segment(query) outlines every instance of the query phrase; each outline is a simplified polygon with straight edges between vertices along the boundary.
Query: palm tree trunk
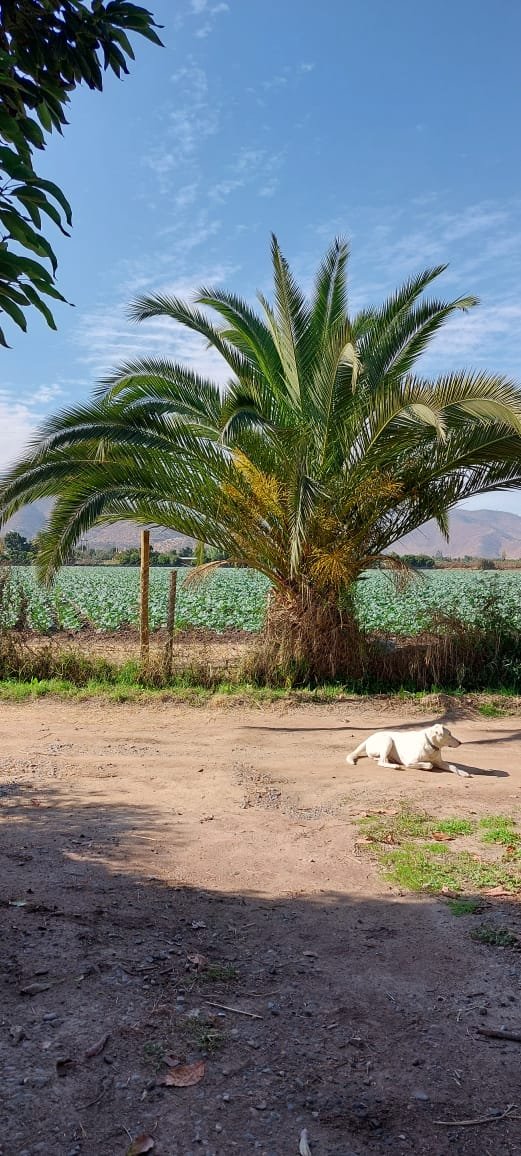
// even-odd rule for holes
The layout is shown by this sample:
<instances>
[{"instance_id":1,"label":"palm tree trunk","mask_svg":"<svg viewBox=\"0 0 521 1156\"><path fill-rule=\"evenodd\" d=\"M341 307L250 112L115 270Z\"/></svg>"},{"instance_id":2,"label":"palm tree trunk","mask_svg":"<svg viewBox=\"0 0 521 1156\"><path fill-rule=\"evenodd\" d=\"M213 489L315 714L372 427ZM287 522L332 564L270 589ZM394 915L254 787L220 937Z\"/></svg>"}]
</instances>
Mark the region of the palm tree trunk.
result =
<instances>
[{"instance_id":1,"label":"palm tree trunk","mask_svg":"<svg viewBox=\"0 0 521 1156\"><path fill-rule=\"evenodd\" d=\"M364 667L364 639L351 608L339 610L337 597L319 598L310 589L302 591L272 592L268 607L265 624L248 665L248 672L256 681L289 685L317 684L329 681L350 682L361 678Z\"/></svg>"}]
</instances>

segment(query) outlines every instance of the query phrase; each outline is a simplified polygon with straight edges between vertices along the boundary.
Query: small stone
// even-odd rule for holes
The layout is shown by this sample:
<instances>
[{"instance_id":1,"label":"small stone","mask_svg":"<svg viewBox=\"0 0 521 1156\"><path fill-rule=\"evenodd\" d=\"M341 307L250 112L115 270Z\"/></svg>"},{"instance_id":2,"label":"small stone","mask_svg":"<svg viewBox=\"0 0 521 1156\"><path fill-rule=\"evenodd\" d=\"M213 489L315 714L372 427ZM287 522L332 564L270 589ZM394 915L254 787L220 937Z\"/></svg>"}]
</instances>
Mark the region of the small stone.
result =
<instances>
[{"instance_id":1,"label":"small stone","mask_svg":"<svg viewBox=\"0 0 521 1156\"><path fill-rule=\"evenodd\" d=\"M222 1098L222 1100L226 1103L228 1103L230 1100L230 1094L228 1093L223 1093Z\"/></svg>"},{"instance_id":2,"label":"small stone","mask_svg":"<svg viewBox=\"0 0 521 1156\"><path fill-rule=\"evenodd\" d=\"M414 1090L411 1097L415 1100L423 1102L428 1102L429 1098L428 1094L422 1090Z\"/></svg>"}]
</instances>

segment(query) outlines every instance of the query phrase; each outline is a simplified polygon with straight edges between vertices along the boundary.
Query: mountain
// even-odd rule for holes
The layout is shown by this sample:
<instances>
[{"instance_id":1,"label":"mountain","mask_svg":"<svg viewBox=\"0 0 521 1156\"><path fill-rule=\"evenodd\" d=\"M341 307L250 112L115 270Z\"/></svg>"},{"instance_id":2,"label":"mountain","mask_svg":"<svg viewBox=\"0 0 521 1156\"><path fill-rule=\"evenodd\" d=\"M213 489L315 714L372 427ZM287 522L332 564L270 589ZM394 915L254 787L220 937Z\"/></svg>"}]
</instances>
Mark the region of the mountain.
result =
<instances>
[{"instance_id":1,"label":"mountain","mask_svg":"<svg viewBox=\"0 0 521 1156\"><path fill-rule=\"evenodd\" d=\"M434 521L429 521L420 529L414 531L403 538L394 549L396 553L423 553L433 556L439 552L447 557L460 558L466 556L499 559L502 555L511 560L521 558L521 517L510 513L493 510L466 510L456 508L450 515L450 539L448 544Z\"/></svg>"},{"instance_id":2,"label":"mountain","mask_svg":"<svg viewBox=\"0 0 521 1156\"><path fill-rule=\"evenodd\" d=\"M406 536L394 548L397 553L424 553L432 556L439 552L447 557L460 558L466 556L490 558L500 558L503 554L510 559L521 559L521 516L500 511L455 509L450 516L451 531L449 544L445 541L434 521L427 522L423 527ZM101 525L92 529L86 537L88 544L96 548L109 548L114 546L120 549L139 545L140 529L131 522L122 521L113 525ZM50 501L40 501L21 510L7 525L3 533L10 529L16 530L30 539L42 528L50 508ZM192 543L192 539L168 529L151 528L151 544L162 550L178 549Z\"/></svg>"},{"instance_id":3,"label":"mountain","mask_svg":"<svg viewBox=\"0 0 521 1156\"><path fill-rule=\"evenodd\" d=\"M139 546L140 538L140 527L129 521L122 521L112 525L99 525L90 530L83 540L92 548L107 549L114 547L121 549ZM1 532L2 536L10 530L16 531L30 540L43 528L51 507L51 500L42 500L22 509L8 521ZM186 545L191 545L193 540L185 535L176 533L170 529L151 527L151 546L163 550L177 550Z\"/></svg>"}]
</instances>

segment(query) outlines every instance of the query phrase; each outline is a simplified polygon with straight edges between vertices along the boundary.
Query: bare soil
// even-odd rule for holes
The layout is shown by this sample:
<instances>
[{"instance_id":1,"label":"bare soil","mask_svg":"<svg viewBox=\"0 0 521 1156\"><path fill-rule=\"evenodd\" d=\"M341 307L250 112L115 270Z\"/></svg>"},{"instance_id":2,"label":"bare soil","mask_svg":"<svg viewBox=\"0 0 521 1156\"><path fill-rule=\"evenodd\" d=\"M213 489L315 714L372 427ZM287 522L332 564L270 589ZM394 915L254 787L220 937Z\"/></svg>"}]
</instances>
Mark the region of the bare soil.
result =
<instances>
[{"instance_id":1,"label":"bare soil","mask_svg":"<svg viewBox=\"0 0 521 1156\"><path fill-rule=\"evenodd\" d=\"M458 718L450 725L465 743L458 755L474 776L385 771L366 761L347 767L344 756L369 732L385 725L428 725L433 719L407 708L361 706L353 701L325 707L193 708L166 703L137 705L41 701L1 705L0 775L2 964L0 974L1 1064L0 1149L4 1156L123 1156L139 1134L152 1138L156 1156L296 1155L305 1128L313 1156L374 1156L378 1154L477 1156L521 1153L520 1044L478 1035L478 1026L521 1032L521 958L515 949L488 946L469 937L484 915L455 918L444 900L400 894L357 847L356 819L368 810L391 808L406 800L437 815L521 814L521 719ZM161 1083L176 1061L191 1064L203 1059L206 1067L199 1083L184 1088ZM520 931L519 911L512 902L490 898L486 921Z\"/></svg>"}]
</instances>

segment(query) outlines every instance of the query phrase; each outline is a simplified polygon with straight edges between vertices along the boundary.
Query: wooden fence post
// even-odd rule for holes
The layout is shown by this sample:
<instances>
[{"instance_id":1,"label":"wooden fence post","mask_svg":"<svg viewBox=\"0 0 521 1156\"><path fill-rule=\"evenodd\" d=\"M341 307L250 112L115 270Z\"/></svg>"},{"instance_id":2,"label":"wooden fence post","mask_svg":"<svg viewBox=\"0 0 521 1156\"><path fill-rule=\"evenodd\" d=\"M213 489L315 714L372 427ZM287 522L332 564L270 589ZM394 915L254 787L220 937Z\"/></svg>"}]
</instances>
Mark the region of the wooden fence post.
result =
<instances>
[{"instance_id":1,"label":"wooden fence post","mask_svg":"<svg viewBox=\"0 0 521 1156\"><path fill-rule=\"evenodd\" d=\"M140 581L140 660L142 665L146 665L149 658L149 575L150 553L150 530L141 530L141 558Z\"/></svg>"},{"instance_id":2,"label":"wooden fence post","mask_svg":"<svg viewBox=\"0 0 521 1156\"><path fill-rule=\"evenodd\" d=\"M170 679L172 673L173 651L173 642L175 630L176 597L177 589L177 570L172 568L170 576L167 617L167 637L165 647L165 678Z\"/></svg>"}]
</instances>

